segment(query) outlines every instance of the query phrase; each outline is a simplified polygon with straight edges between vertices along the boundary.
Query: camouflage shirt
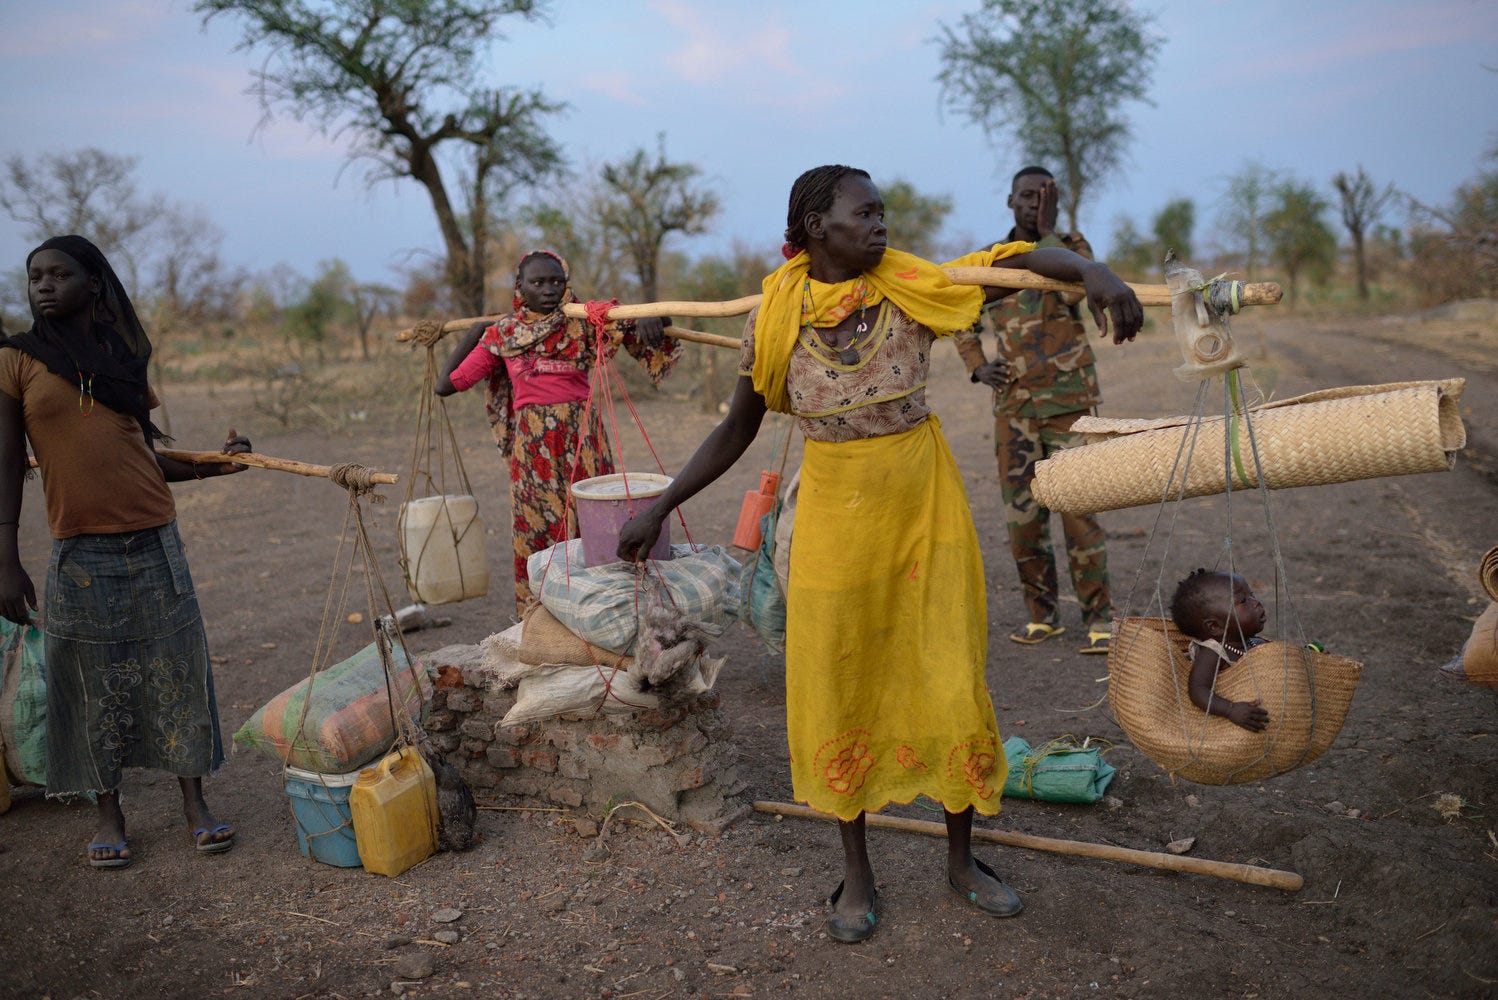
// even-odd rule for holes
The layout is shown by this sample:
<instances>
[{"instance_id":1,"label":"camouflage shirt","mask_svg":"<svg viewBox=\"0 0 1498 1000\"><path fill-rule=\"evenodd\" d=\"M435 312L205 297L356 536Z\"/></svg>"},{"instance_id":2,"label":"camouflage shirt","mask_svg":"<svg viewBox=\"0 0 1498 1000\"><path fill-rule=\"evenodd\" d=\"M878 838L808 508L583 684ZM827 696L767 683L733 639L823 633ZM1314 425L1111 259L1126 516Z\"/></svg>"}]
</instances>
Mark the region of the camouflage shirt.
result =
<instances>
[{"instance_id":1,"label":"camouflage shirt","mask_svg":"<svg viewBox=\"0 0 1498 1000\"><path fill-rule=\"evenodd\" d=\"M1000 351L1009 362L1014 379L1006 388L994 390L994 413L1047 417L1094 408L1101 399L1095 368L1095 359L1082 323L1078 304L1068 304L1062 293L1022 290L984 308ZM969 330L956 334L956 345L970 373L987 361L979 338L984 326L982 319ZM1092 259L1091 248L1081 233L1053 234L1038 242L1037 247L1061 246ZM1008 240L1018 238L1011 229Z\"/></svg>"}]
</instances>

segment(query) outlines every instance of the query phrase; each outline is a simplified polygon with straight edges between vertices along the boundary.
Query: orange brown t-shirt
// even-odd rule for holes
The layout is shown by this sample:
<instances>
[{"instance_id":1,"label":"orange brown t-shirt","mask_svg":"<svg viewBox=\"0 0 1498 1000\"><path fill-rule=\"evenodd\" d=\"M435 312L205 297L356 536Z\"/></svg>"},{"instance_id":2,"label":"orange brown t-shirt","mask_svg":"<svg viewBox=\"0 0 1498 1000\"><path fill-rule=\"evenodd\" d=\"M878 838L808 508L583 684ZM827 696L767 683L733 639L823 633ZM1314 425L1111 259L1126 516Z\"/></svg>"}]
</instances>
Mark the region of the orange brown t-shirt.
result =
<instances>
[{"instance_id":1,"label":"orange brown t-shirt","mask_svg":"<svg viewBox=\"0 0 1498 1000\"><path fill-rule=\"evenodd\" d=\"M15 348L0 349L0 391L21 402L26 434L40 467L49 527L53 538L67 538L82 534L115 534L158 527L176 519L174 498L136 420L100 404L80 403L79 388L49 371L40 361ZM151 406L159 405L154 393L149 394Z\"/></svg>"}]
</instances>

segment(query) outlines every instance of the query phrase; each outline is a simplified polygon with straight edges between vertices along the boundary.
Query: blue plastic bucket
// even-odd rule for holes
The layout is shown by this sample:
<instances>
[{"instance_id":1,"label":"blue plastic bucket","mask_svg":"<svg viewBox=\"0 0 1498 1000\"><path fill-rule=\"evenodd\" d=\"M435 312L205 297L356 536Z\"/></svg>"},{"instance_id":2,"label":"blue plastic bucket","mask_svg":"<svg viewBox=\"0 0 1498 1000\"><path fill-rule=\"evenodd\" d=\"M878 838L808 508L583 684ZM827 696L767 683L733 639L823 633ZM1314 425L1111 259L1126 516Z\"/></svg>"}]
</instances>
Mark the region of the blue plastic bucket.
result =
<instances>
[{"instance_id":1,"label":"blue plastic bucket","mask_svg":"<svg viewBox=\"0 0 1498 1000\"><path fill-rule=\"evenodd\" d=\"M358 771L341 774L322 774L287 766L285 770L286 790L290 799L300 854L322 863L342 867L357 867L361 866L349 802L350 789L359 776Z\"/></svg>"}]
</instances>

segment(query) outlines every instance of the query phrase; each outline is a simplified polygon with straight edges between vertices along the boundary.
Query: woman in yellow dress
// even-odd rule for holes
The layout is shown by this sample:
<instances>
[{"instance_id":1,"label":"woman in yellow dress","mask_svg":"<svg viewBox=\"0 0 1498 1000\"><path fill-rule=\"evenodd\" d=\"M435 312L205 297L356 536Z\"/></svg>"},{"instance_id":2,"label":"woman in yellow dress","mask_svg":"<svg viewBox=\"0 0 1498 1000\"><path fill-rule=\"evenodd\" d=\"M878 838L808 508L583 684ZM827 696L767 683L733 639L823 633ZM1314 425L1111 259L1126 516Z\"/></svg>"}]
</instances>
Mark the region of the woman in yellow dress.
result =
<instances>
[{"instance_id":1,"label":"woman in yellow dress","mask_svg":"<svg viewBox=\"0 0 1498 1000\"><path fill-rule=\"evenodd\" d=\"M998 814L1006 767L984 674L987 659L986 602L981 555L961 475L924 395L933 341L972 326L984 301L1005 291L952 284L935 264L888 247L881 196L866 171L832 164L799 176L790 193L784 264L763 281L763 302L747 324L738 382L729 412L655 504L621 530L619 557L643 560L668 513L723 474L748 449L767 409L795 414L805 441L787 600L787 726L795 798L838 818L845 857L844 879L832 895L827 933L839 941L862 941L873 933L877 919L874 880L865 842L864 813L925 795L943 804L949 837L948 880L954 891L989 914L1009 917L1022 909L1018 896L969 849L973 813ZM1143 321L1138 299L1108 268L1060 248L1010 242L949 263L1024 268L1058 279L1083 282L1101 330L1112 316L1115 342L1132 339Z\"/></svg>"}]
</instances>

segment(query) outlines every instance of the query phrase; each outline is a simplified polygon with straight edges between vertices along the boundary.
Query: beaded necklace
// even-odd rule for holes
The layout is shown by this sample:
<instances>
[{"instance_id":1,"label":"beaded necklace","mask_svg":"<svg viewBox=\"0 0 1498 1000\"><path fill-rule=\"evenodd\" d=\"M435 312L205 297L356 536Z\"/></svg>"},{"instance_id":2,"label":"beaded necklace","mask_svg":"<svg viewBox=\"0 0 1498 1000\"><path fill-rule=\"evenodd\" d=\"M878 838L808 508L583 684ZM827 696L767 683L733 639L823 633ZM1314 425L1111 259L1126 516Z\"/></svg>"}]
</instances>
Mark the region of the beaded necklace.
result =
<instances>
[{"instance_id":1,"label":"beaded necklace","mask_svg":"<svg viewBox=\"0 0 1498 1000\"><path fill-rule=\"evenodd\" d=\"M847 344L840 349L837 345L838 334L834 331L830 337L824 333L816 333L828 347L839 352L837 356L839 364L852 367L859 363L860 355L855 345L860 337L867 333L868 329L865 316L866 308L867 287L861 277L856 284L859 320ZM809 276L803 281L802 326L809 333L815 332L815 312L811 297Z\"/></svg>"}]
</instances>

